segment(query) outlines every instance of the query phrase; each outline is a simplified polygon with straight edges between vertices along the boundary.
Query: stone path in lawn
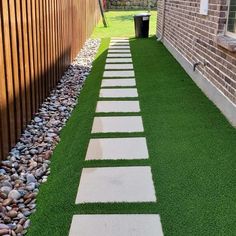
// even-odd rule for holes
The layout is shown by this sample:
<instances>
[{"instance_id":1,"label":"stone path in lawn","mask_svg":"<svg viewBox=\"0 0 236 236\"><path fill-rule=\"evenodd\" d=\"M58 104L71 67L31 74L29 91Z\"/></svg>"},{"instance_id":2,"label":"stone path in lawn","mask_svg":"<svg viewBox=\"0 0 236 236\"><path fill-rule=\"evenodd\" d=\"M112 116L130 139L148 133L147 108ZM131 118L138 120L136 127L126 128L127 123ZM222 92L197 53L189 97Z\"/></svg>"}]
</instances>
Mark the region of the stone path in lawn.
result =
<instances>
[{"instance_id":1,"label":"stone path in lawn","mask_svg":"<svg viewBox=\"0 0 236 236\"><path fill-rule=\"evenodd\" d=\"M129 39L111 39L104 73L92 129L91 134L100 134L103 138L91 138L89 143L85 161L92 160L130 160L134 161L140 159L148 159L149 157L146 139L143 134L144 130L142 118L140 114L140 107L136 85L135 75L129 43ZM118 167L103 167L83 168L77 194L75 204L102 203L108 203L112 204L123 203L140 203L157 202L154 184L152 178L151 166L130 166L122 167ZM122 214L110 215L112 214L94 215L74 215L72 221L69 236L162 236L163 234L160 216L156 214ZM135 137L126 137L127 133L134 134ZM122 134L122 137L117 137L117 134ZM140 133L137 138L136 133Z\"/></svg>"}]
</instances>

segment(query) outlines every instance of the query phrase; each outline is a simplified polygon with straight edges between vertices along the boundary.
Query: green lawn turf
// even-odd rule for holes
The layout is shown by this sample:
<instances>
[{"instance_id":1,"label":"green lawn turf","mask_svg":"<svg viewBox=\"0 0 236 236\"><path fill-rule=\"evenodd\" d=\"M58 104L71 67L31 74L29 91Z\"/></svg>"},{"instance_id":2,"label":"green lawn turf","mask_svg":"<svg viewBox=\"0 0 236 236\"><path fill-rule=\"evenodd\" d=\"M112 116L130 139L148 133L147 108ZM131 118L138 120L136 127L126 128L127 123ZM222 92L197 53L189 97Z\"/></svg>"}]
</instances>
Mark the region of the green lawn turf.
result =
<instances>
[{"instance_id":1,"label":"green lawn turf","mask_svg":"<svg viewBox=\"0 0 236 236\"><path fill-rule=\"evenodd\" d=\"M165 236L236 235L235 217L236 213L236 132L219 111L202 93L161 43L156 41L155 38L135 40L131 38L131 47L136 75L137 85L144 124L145 134L130 134L126 136L146 136L150 156L149 160L121 161L84 161L88 144L90 138L103 136L90 134L104 68L109 39L103 39L92 72L88 78L80 96L78 104L66 126L61 133L61 142L57 147L52 158L51 173L47 183L42 185L37 201L37 212L31 217L32 223L28 236L64 236L68 234L72 216L76 214L155 213L160 214ZM158 201L157 203L135 204L95 204L75 205L75 199L81 173L82 167L119 166L130 166L132 165L151 165ZM112 137L125 136L124 135L105 135Z\"/></svg>"},{"instance_id":2,"label":"green lawn turf","mask_svg":"<svg viewBox=\"0 0 236 236\"><path fill-rule=\"evenodd\" d=\"M133 16L136 14L143 12L147 12L146 10L142 11L138 10L140 11L110 11L105 13L106 19L108 24L108 28L104 28L102 21L100 21L92 36L94 38L101 38L120 37L134 37L135 33L134 28L134 21ZM151 11L150 24L150 30L149 28L150 35L156 35L156 31L157 11Z\"/></svg>"}]
</instances>

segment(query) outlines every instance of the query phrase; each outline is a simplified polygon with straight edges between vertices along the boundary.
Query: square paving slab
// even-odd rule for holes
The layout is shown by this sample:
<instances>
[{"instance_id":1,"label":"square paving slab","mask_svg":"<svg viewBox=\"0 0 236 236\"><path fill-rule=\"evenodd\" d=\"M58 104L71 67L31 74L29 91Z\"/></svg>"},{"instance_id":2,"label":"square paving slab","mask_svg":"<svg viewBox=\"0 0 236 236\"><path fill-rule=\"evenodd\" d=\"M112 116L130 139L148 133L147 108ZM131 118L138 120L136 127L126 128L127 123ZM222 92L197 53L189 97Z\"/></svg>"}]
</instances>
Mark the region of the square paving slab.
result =
<instances>
[{"instance_id":1,"label":"square paving slab","mask_svg":"<svg viewBox=\"0 0 236 236\"><path fill-rule=\"evenodd\" d=\"M106 61L106 63L132 63L132 58L108 58Z\"/></svg>"},{"instance_id":2,"label":"square paving slab","mask_svg":"<svg viewBox=\"0 0 236 236\"><path fill-rule=\"evenodd\" d=\"M109 49L130 49L130 46L116 45L113 46L112 44L110 47L109 45Z\"/></svg>"},{"instance_id":3,"label":"square paving slab","mask_svg":"<svg viewBox=\"0 0 236 236\"><path fill-rule=\"evenodd\" d=\"M132 57L130 53L108 53L107 57L110 58L131 58Z\"/></svg>"},{"instance_id":4,"label":"square paving slab","mask_svg":"<svg viewBox=\"0 0 236 236\"><path fill-rule=\"evenodd\" d=\"M129 39L111 39L111 42L129 42Z\"/></svg>"},{"instance_id":5,"label":"square paving slab","mask_svg":"<svg viewBox=\"0 0 236 236\"><path fill-rule=\"evenodd\" d=\"M121 42L123 43L116 42L112 42L111 41L110 46L129 46L131 45L127 42Z\"/></svg>"},{"instance_id":6,"label":"square paving slab","mask_svg":"<svg viewBox=\"0 0 236 236\"><path fill-rule=\"evenodd\" d=\"M72 222L70 230L69 236L164 236L161 223L159 215L143 214L133 214L127 215L123 214L115 215L108 214L110 215L77 215L73 216Z\"/></svg>"},{"instance_id":7,"label":"square paving slab","mask_svg":"<svg viewBox=\"0 0 236 236\"><path fill-rule=\"evenodd\" d=\"M111 113L109 112L140 112L140 110L139 101L99 101L97 104L96 110L97 114L99 112Z\"/></svg>"},{"instance_id":8,"label":"square paving slab","mask_svg":"<svg viewBox=\"0 0 236 236\"><path fill-rule=\"evenodd\" d=\"M140 112L140 110L139 101L99 101L97 104L96 112Z\"/></svg>"},{"instance_id":9,"label":"square paving slab","mask_svg":"<svg viewBox=\"0 0 236 236\"><path fill-rule=\"evenodd\" d=\"M143 166L139 167L115 167L87 168L83 168L78 191L76 199L76 204L85 203L98 203L133 202L156 202L155 191L152 178L151 168L147 166Z\"/></svg>"},{"instance_id":10,"label":"square paving slab","mask_svg":"<svg viewBox=\"0 0 236 236\"><path fill-rule=\"evenodd\" d=\"M105 71L103 75L104 78L112 78L117 77L115 78L126 77L134 77L135 75L134 71L133 70L127 71L129 70L125 71L122 71L123 70L119 71Z\"/></svg>"},{"instance_id":11,"label":"square paving slab","mask_svg":"<svg viewBox=\"0 0 236 236\"><path fill-rule=\"evenodd\" d=\"M133 67L133 64L106 64L105 66L105 70L114 70L112 69L117 70L125 70L129 69L127 70L131 69L132 71Z\"/></svg>"},{"instance_id":12,"label":"square paving slab","mask_svg":"<svg viewBox=\"0 0 236 236\"><path fill-rule=\"evenodd\" d=\"M92 133L115 133L120 132L124 133L139 132L143 132L144 130L143 126L142 117L140 116L114 116L110 117L95 117L94 120L92 129Z\"/></svg>"},{"instance_id":13,"label":"square paving slab","mask_svg":"<svg viewBox=\"0 0 236 236\"><path fill-rule=\"evenodd\" d=\"M118 40L122 39L129 40L129 38L127 37L111 37L111 40L117 40L118 38Z\"/></svg>"},{"instance_id":14,"label":"square paving slab","mask_svg":"<svg viewBox=\"0 0 236 236\"><path fill-rule=\"evenodd\" d=\"M101 87L116 87L120 86L121 87L132 86L136 86L136 82L135 79L104 79L103 78Z\"/></svg>"},{"instance_id":15,"label":"square paving slab","mask_svg":"<svg viewBox=\"0 0 236 236\"><path fill-rule=\"evenodd\" d=\"M119 88L115 89L101 89L100 92L100 98L136 98L138 97L138 93L136 88Z\"/></svg>"},{"instance_id":16,"label":"square paving slab","mask_svg":"<svg viewBox=\"0 0 236 236\"><path fill-rule=\"evenodd\" d=\"M146 138L140 137L136 138L114 138L96 139L92 139L90 140L86 156L86 160L125 160L144 159L148 159L149 156L147 147Z\"/></svg>"},{"instance_id":17,"label":"square paving slab","mask_svg":"<svg viewBox=\"0 0 236 236\"><path fill-rule=\"evenodd\" d=\"M130 53L130 50L124 49L110 49L109 48L108 53Z\"/></svg>"}]
</instances>

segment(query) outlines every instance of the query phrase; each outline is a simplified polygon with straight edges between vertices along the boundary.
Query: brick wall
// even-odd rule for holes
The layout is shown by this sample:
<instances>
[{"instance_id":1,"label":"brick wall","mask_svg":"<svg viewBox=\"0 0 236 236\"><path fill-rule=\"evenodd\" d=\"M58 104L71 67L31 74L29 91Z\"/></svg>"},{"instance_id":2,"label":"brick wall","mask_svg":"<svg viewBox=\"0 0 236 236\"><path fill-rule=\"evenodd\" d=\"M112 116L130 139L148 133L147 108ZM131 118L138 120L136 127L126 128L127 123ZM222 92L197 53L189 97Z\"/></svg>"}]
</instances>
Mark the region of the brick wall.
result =
<instances>
[{"instance_id":1,"label":"brick wall","mask_svg":"<svg viewBox=\"0 0 236 236\"><path fill-rule=\"evenodd\" d=\"M149 0L110 0L108 1L109 5L109 8L112 9L148 9L148 4ZM156 8L157 4L157 0L150 0L150 7L152 8Z\"/></svg>"},{"instance_id":2,"label":"brick wall","mask_svg":"<svg viewBox=\"0 0 236 236\"><path fill-rule=\"evenodd\" d=\"M201 15L199 14L200 6L200 0L181 0L177 1L173 0L166 0L164 28L164 39L171 47L175 48L178 52L188 63L193 64L200 61L200 65L197 67L198 73L202 75L204 79L208 80L214 84L218 89L221 92L234 104L236 104L236 52L232 52L222 47L217 43L216 44L217 35L224 33L224 29L226 21L228 5L227 4L227 0L209 0L209 11L207 16ZM157 36L161 36L162 24L163 4L163 0L158 0L158 17Z\"/></svg>"}]
</instances>

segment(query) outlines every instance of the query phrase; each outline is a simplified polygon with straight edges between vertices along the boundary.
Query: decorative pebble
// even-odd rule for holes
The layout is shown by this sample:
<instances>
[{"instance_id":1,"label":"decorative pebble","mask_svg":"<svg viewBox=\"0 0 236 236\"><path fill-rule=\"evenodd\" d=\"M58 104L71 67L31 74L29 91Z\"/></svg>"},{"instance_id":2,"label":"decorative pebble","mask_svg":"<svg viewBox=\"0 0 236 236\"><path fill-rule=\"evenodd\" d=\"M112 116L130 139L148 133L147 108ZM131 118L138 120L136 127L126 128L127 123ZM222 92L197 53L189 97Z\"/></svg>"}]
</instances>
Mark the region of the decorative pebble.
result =
<instances>
[{"instance_id":1,"label":"decorative pebble","mask_svg":"<svg viewBox=\"0 0 236 236\"><path fill-rule=\"evenodd\" d=\"M28 174L26 178L27 178L27 184L34 183L38 182L37 181L35 177L33 176L35 175L29 174Z\"/></svg>"},{"instance_id":2,"label":"decorative pebble","mask_svg":"<svg viewBox=\"0 0 236 236\"><path fill-rule=\"evenodd\" d=\"M26 229L30 226L31 222L29 219L24 223L24 224L23 228Z\"/></svg>"},{"instance_id":3,"label":"decorative pebble","mask_svg":"<svg viewBox=\"0 0 236 236\"><path fill-rule=\"evenodd\" d=\"M3 206L7 206L11 204L13 200L12 198L8 198L4 200L2 204Z\"/></svg>"},{"instance_id":4,"label":"decorative pebble","mask_svg":"<svg viewBox=\"0 0 236 236\"><path fill-rule=\"evenodd\" d=\"M13 210L12 209L9 213L8 211L8 216L11 218L15 218L17 215L18 214L17 211Z\"/></svg>"},{"instance_id":5,"label":"decorative pebble","mask_svg":"<svg viewBox=\"0 0 236 236\"><path fill-rule=\"evenodd\" d=\"M0 229L0 235L8 235L9 233L9 229Z\"/></svg>"},{"instance_id":6,"label":"decorative pebble","mask_svg":"<svg viewBox=\"0 0 236 236\"><path fill-rule=\"evenodd\" d=\"M18 224L16 228L15 233L17 234L21 233L24 229L22 225L20 224Z\"/></svg>"},{"instance_id":7,"label":"decorative pebble","mask_svg":"<svg viewBox=\"0 0 236 236\"><path fill-rule=\"evenodd\" d=\"M18 200L21 196L22 195L18 192L20 191L14 190L13 190L9 192L8 197L8 198L12 198L14 200Z\"/></svg>"},{"instance_id":8,"label":"decorative pebble","mask_svg":"<svg viewBox=\"0 0 236 236\"><path fill-rule=\"evenodd\" d=\"M9 229L9 226L5 224L0 224L0 229Z\"/></svg>"}]
</instances>

